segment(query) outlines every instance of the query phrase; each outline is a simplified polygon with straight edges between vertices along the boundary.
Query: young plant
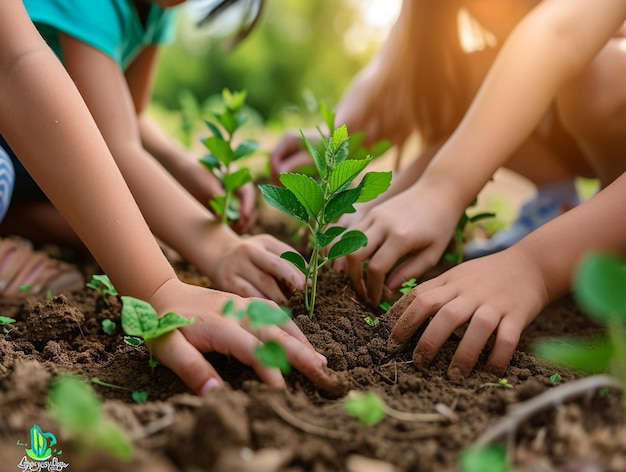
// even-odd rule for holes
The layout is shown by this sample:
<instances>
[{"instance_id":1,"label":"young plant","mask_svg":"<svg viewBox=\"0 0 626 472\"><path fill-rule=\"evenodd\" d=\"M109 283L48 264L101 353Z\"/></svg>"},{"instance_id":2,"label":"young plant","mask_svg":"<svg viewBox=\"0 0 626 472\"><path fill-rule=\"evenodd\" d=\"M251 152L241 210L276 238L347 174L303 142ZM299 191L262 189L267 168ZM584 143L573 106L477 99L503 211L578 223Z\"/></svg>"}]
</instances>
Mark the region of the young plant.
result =
<instances>
[{"instance_id":1,"label":"young plant","mask_svg":"<svg viewBox=\"0 0 626 472\"><path fill-rule=\"evenodd\" d=\"M506 472L510 470L504 446L496 445L498 446L480 447L473 447L465 449L460 453L459 468L460 472Z\"/></svg>"},{"instance_id":2,"label":"young plant","mask_svg":"<svg viewBox=\"0 0 626 472\"><path fill-rule=\"evenodd\" d=\"M235 310L234 301L228 300L222 310L223 314L231 316L239 320L247 319L252 329L257 330L265 326L280 325L287 323L291 319L289 309L282 307L277 309L270 306L264 302L257 300L252 300L245 309L239 310ZM275 341L269 340L256 347L254 352L255 356L266 366L279 368L283 374L288 375L291 371L291 367L286 353L283 347Z\"/></svg>"},{"instance_id":3,"label":"young plant","mask_svg":"<svg viewBox=\"0 0 626 472\"><path fill-rule=\"evenodd\" d=\"M105 382L96 377L91 379L92 383L102 386L115 389L121 390L125 390L131 392L131 398L137 403L143 403L147 401L148 397L148 391L133 391L132 389L125 387Z\"/></svg>"},{"instance_id":4,"label":"young plant","mask_svg":"<svg viewBox=\"0 0 626 472\"><path fill-rule=\"evenodd\" d=\"M402 295L406 294L410 291L417 286L417 282L415 278L412 278L404 282L403 282L399 290L400 294ZM399 297L392 301L383 300L379 303L379 308L386 312L390 310L392 305L396 302Z\"/></svg>"},{"instance_id":5,"label":"young plant","mask_svg":"<svg viewBox=\"0 0 626 472\"><path fill-rule=\"evenodd\" d=\"M492 388L505 388L512 389L513 385L510 384L506 378L502 378L495 382L490 382L482 384L479 388L491 387Z\"/></svg>"},{"instance_id":6,"label":"young plant","mask_svg":"<svg viewBox=\"0 0 626 472\"><path fill-rule=\"evenodd\" d=\"M7 334L10 332L9 325L16 322L17 321L13 318L5 316L0 316L0 326L5 334Z\"/></svg>"},{"instance_id":7,"label":"young plant","mask_svg":"<svg viewBox=\"0 0 626 472\"><path fill-rule=\"evenodd\" d=\"M344 409L346 413L358 419L366 426L371 426L378 423L388 416L402 421L423 422L438 422L448 420L444 416L438 413L414 413L399 411L389 406L375 393L371 391L362 392L361 391L350 391L344 404Z\"/></svg>"},{"instance_id":8,"label":"young plant","mask_svg":"<svg viewBox=\"0 0 626 472\"><path fill-rule=\"evenodd\" d=\"M156 311L149 303L139 299L127 296L121 296L123 304L121 315L121 322L123 330L127 335L134 337L140 337L144 339L150 355L150 366L154 367L159 364L154 358L152 352L152 340L178 328L194 323L194 319L188 319L174 312L170 312L161 317L159 317Z\"/></svg>"},{"instance_id":9,"label":"young plant","mask_svg":"<svg viewBox=\"0 0 626 472\"><path fill-rule=\"evenodd\" d=\"M253 154L258 149L258 142L253 140L246 140L234 147L233 138L236 131L244 124L245 120L241 110L245 103L246 91L234 92L224 89L222 93L224 108L221 112L212 113L213 121L204 121L213 135L202 140L209 153L200 159L201 163L220 181L224 189L224 195L216 196L209 204L220 218L222 223L226 225L239 219L238 202L235 192L246 184L252 181L252 177L248 168L244 167L237 170L233 170L233 164L238 161Z\"/></svg>"},{"instance_id":10,"label":"young plant","mask_svg":"<svg viewBox=\"0 0 626 472\"><path fill-rule=\"evenodd\" d=\"M97 292L102 298L106 298L107 295L117 296L118 292L117 291L110 280L106 274L97 274L92 276L92 278L86 285L86 287L90 288L97 291Z\"/></svg>"},{"instance_id":11,"label":"young plant","mask_svg":"<svg viewBox=\"0 0 626 472\"><path fill-rule=\"evenodd\" d=\"M626 260L605 253L592 253L584 258L575 273L573 294L577 302L588 315L608 327L608 335L589 341L582 341L578 339L561 339L544 341L537 346L537 355L553 363L589 373L597 373L608 372L618 379L622 386L626 391L626 290ZM624 408L626 412L626 395L623 395Z\"/></svg>"},{"instance_id":12,"label":"young plant","mask_svg":"<svg viewBox=\"0 0 626 472\"><path fill-rule=\"evenodd\" d=\"M106 334L111 335L115 332L116 328L117 328L116 323L109 319L103 319L101 323L103 330Z\"/></svg>"},{"instance_id":13,"label":"young plant","mask_svg":"<svg viewBox=\"0 0 626 472\"><path fill-rule=\"evenodd\" d=\"M456 264L462 263L464 259L464 244L466 240L465 234L468 225L484 219L495 217L495 213L489 212L482 212L472 216L468 216L467 209L460 218L454 231L453 239L454 241L454 253L445 253L444 257L446 261ZM468 207L468 209L474 207L477 203L476 198Z\"/></svg>"},{"instance_id":14,"label":"young plant","mask_svg":"<svg viewBox=\"0 0 626 472\"><path fill-rule=\"evenodd\" d=\"M330 133L327 138L320 130L323 146L323 152L318 151L301 132L303 140L314 161L320 180L298 173L281 173L280 180L284 187L265 185L258 186L268 204L305 223L309 230L312 249L310 260L306 261L302 255L289 251L280 256L295 265L306 276L305 293L305 305L310 317L314 314L318 272L328 262L356 251L367 244L367 238L360 230L346 231L345 227L333 225L343 214L354 212L354 204L374 199L388 188L391 180L391 172L368 172L354 188L350 186L372 160L371 156L358 160L348 160L348 131L345 125L335 129L335 113L322 105L321 110Z\"/></svg>"},{"instance_id":15,"label":"young plant","mask_svg":"<svg viewBox=\"0 0 626 472\"><path fill-rule=\"evenodd\" d=\"M51 416L67 434L71 436L79 449L87 453L91 453L100 450L105 451L114 456L124 460L130 460L134 453L132 445L115 424L105 418L102 414L102 402L84 380L72 374L63 374L53 381L48 397L48 411Z\"/></svg>"}]
</instances>

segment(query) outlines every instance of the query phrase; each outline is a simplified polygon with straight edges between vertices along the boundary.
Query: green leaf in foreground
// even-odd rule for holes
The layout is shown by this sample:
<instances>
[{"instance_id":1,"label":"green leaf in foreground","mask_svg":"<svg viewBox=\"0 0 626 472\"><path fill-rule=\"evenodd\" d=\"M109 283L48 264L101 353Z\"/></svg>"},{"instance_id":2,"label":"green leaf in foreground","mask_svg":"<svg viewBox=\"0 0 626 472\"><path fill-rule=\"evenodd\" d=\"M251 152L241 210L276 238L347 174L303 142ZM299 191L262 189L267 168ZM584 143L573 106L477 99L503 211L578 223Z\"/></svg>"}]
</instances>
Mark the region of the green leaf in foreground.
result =
<instances>
[{"instance_id":1,"label":"green leaf in foreground","mask_svg":"<svg viewBox=\"0 0 626 472\"><path fill-rule=\"evenodd\" d=\"M134 453L132 444L115 424L103 417L101 401L85 381L75 375L63 374L53 381L48 398L48 410L50 415L59 425L76 443L78 448L88 453L100 450L124 460L130 460Z\"/></svg>"},{"instance_id":2,"label":"green leaf in foreground","mask_svg":"<svg viewBox=\"0 0 626 472\"><path fill-rule=\"evenodd\" d=\"M10 317L4 316L0 316L0 325L5 325L13 323L17 322L16 321L16 320Z\"/></svg>"},{"instance_id":3,"label":"green leaf in foreground","mask_svg":"<svg viewBox=\"0 0 626 472\"><path fill-rule=\"evenodd\" d=\"M461 472L507 472L509 468L504 447L500 446L492 446L488 447L480 448L475 447L466 449L461 452L459 463L459 468Z\"/></svg>"},{"instance_id":4,"label":"green leaf in foreground","mask_svg":"<svg viewBox=\"0 0 626 472\"><path fill-rule=\"evenodd\" d=\"M284 348L276 342L270 340L255 348L255 356L266 366L279 368L284 375L288 375L291 371L291 366Z\"/></svg>"},{"instance_id":5,"label":"green leaf in foreground","mask_svg":"<svg viewBox=\"0 0 626 472\"><path fill-rule=\"evenodd\" d=\"M344 403L344 408L346 413L359 419L364 425L371 426L376 424L383 420L387 415L384 402L372 391L360 392L352 391Z\"/></svg>"}]
</instances>

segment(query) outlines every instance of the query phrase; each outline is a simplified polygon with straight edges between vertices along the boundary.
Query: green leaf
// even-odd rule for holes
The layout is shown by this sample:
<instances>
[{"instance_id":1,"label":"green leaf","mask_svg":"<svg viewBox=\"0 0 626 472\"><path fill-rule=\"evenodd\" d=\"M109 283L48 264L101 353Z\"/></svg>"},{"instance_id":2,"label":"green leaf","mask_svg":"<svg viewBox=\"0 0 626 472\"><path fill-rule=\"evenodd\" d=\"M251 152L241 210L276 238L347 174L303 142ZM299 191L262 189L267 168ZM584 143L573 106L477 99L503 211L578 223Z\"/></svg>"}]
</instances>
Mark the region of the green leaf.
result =
<instances>
[{"instance_id":1,"label":"green leaf","mask_svg":"<svg viewBox=\"0 0 626 472\"><path fill-rule=\"evenodd\" d=\"M324 197L321 189L318 183L312 178L306 175L291 173L284 173L280 175L280 182L289 190L293 193L298 200L304 207L311 218L317 219L324 205Z\"/></svg>"},{"instance_id":2,"label":"green leaf","mask_svg":"<svg viewBox=\"0 0 626 472\"><path fill-rule=\"evenodd\" d=\"M375 158L380 156L388 151L393 145L391 141L387 140L380 140L375 143L370 147L369 152L370 155Z\"/></svg>"},{"instance_id":3,"label":"green leaf","mask_svg":"<svg viewBox=\"0 0 626 472\"><path fill-rule=\"evenodd\" d=\"M207 154L200 158L199 160L201 164L215 175L214 171L221 170L222 166L218 159L215 155L211 154Z\"/></svg>"},{"instance_id":4,"label":"green leaf","mask_svg":"<svg viewBox=\"0 0 626 472\"><path fill-rule=\"evenodd\" d=\"M281 254L280 257L290 262L295 266L306 276L307 274L307 264L305 260L301 254L292 251L288 251Z\"/></svg>"},{"instance_id":5,"label":"green leaf","mask_svg":"<svg viewBox=\"0 0 626 472\"><path fill-rule=\"evenodd\" d=\"M218 160L226 165L230 164L234 159L234 153L230 147L229 143L217 137L213 136L211 137L205 138L203 142L206 147Z\"/></svg>"},{"instance_id":6,"label":"green leaf","mask_svg":"<svg viewBox=\"0 0 626 472\"><path fill-rule=\"evenodd\" d=\"M468 218L468 222L474 223L484 219L492 218L496 216L495 213L491 212L483 212L472 216Z\"/></svg>"},{"instance_id":7,"label":"green leaf","mask_svg":"<svg viewBox=\"0 0 626 472\"><path fill-rule=\"evenodd\" d=\"M109 335L111 335L115 332L116 328L116 323L109 319L104 319L101 324L104 332Z\"/></svg>"},{"instance_id":8,"label":"green leaf","mask_svg":"<svg viewBox=\"0 0 626 472\"><path fill-rule=\"evenodd\" d=\"M250 155L254 153L258 149L259 145L258 141L252 140L247 140L239 144L237 148L234 152L234 161L239 159Z\"/></svg>"},{"instance_id":9,"label":"green leaf","mask_svg":"<svg viewBox=\"0 0 626 472\"><path fill-rule=\"evenodd\" d=\"M238 120L236 115L231 111L227 109L223 113L214 115L217 120L226 130L231 136L238 129L240 125L240 121Z\"/></svg>"},{"instance_id":10,"label":"green leaf","mask_svg":"<svg viewBox=\"0 0 626 472\"><path fill-rule=\"evenodd\" d=\"M330 223L335 221L346 212L351 212L353 203L356 203L361 193L361 188L357 186L357 188L345 190L337 193L328 203L325 210L325 219L324 223Z\"/></svg>"},{"instance_id":11,"label":"green leaf","mask_svg":"<svg viewBox=\"0 0 626 472\"><path fill-rule=\"evenodd\" d=\"M624 260L615 256L601 253L594 253L585 257L576 270L574 281L574 296L583 309L592 316L604 323L608 323L613 319L626 320L626 314L626 264Z\"/></svg>"},{"instance_id":12,"label":"green leaf","mask_svg":"<svg viewBox=\"0 0 626 472\"><path fill-rule=\"evenodd\" d=\"M204 120L204 121L206 125L215 137L219 138L220 140L224 141L224 138L221 132L217 126L213 123L207 120Z\"/></svg>"},{"instance_id":13,"label":"green leaf","mask_svg":"<svg viewBox=\"0 0 626 472\"><path fill-rule=\"evenodd\" d=\"M124 341L127 345L134 346L140 346L143 342L141 338L132 336L124 336Z\"/></svg>"},{"instance_id":14,"label":"green leaf","mask_svg":"<svg viewBox=\"0 0 626 472\"><path fill-rule=\"evenodd\" d=\"M0 325L5 325L13 323L17 322L16 321L16 320L10 317L4 316L0 316Z\"/></svg>"},{"instance_id":15,"label":"green leaf","mask_svg":"<svg viewBox=\"0 0 626 472\"><path fill-rule=\"evenodd\" d=\"M385 404L375 393L370 391L366 392L359 392L353 391L348 396L344 404L344 409L346 413L360 420L364 425L369 426L375 425L381 421L386 417Z\"/></svg>"},{"instance_id":16,"label":"green leaf","mask_svg":"<svg viewBox=\"0 0 626 472\"><path fill-rule=\"evenodd\" d=\"M225 212L225 205L226 201L224 195L216 195L209 203L215 214L219 216L223 216Z\"/></svg>"},{"instance_id":17,"label":"green leaf","mask_svg":"<svg viewBox=\"0 0 626 472\"><path fill-rule=\"evenodd\" d=\"M248 168L245 167L225 176L223 184L226 191L233 192L238 189L242 187L246 184L252 181L252 177Z\"/></svg>"},{"instance_id":18,"label":"green leaf","mask_svg":"<svg viewBox=\"0 0 626 472\"><path fill-rule=\"evenodd\" d=\"M558 339L544 340L538 343L533 350L536 356L557 365L565 366L574 369L589 373L597 373L606 372L609 367L611 358L613 355L613 350L609 339L605 338L600 338L593 341L582 341L578 339Z\"/></svg>"},{"instance_id":19,"label":"green leaf","mask_svg":"<svg viewBox=\"0 0 626 472\"><path fill-rule=\"evenodd\" d=\"M174 312L169 312L158 319L158 326L153 332L144 334L144 339L149 340L157 338L178 328L192 324L195 322L195 318L188 319Z\"/></svg>"},{"instance_id":20,"label":"green leaf","mask_svg":"<svg viewBox=\"0 0 626 472\"><path fill-rule=\"evenodd\" d=\"M108 294L116 296L119 294L106 274L96 274L91 277L93 278L86 284L86 287L96 290L99 294L99 295L104 297Z\"/></svg>"},{"instance_id":21,"label":"green leaf","mask_svg":"<svg viewBox=\"0 0 626 472\"><path fill-rule=\"evenodd\" d=\"M465 449L461 452L459 460L459 466L460 472L507 472L509 468L507 461L505 449L501 444L496 446L480 447L473 447Z\"/></svg>"},{"instance_id":22,"label":"green leaf","mask_svg":"<svg viewBox=\"0 0 626 472\"><path fill-rule=\"evenodd\" d=\"M94 426L99 420L101 405L101 401L85 381L74 374L63 374L55 378L51 386L48 397L50 413L60 426L71 431L82 430Z\"/></svg>"},{"instance_id":23,"label":"green leaf","mask_svg":"<svg viewBox=\"0 0 626 472\"><path fill-rule=\"evenodd\" d=\"M359 160L350 160L339 163L335 169L334 169L329 177L330 189L331 193L338 191L345 190L352 182L366 167L371 162L371 158L367 159Z\"/></svg>"},{"instance_id":24,"label":"green leaf","mask_svg":"<svg viewBox=\"0 0 626 472\"><path fill-rule=\"evenodd\" d=\"M328 229L325 233L321 233L317 232L315 236L321 248L328 246L334 239L346 230L346 227L337 226L333 226Z\"/></svg>"},{"instance_id":25,"label":"green leaf","mask_svg":"<svg viewBox=\"0 0 626 472\"><path fill-rule=\"evenodd\" d=\"M287 323L290 319L289 315L284 311L282 309L273 307L262 301L257 300L250 301L246 310L251 322L251 327L255 330L265 326L281 325Z\"/></svg>"},{"instance_id":26,"label":"green leaf","mask_svg":"<svg viewBox=\"0 0 626 472\"><path fill-rule=\"evenodd\" d=\"M320 101L319 105L320 111L323 119L328 128L330 134L335 129L334 125L336 113L324 103Z\"/></svg>"},{"instance_id":27,"label":"green leaf","mask_svg":"<svg viewBox=\"0 0 626 472\"><path fill-rule=\"evenodd\" d=\"M234 300L230 299L228 300L227 300L222 309L222 313L227 315L233 313L235 308L235 304Z\"/></svg>"},{"instance_id":28,"label":"green leaf","mask_svg":"<svg viewBox=\"0 0 626 472\"><path fill-rule=\"evenodd\" d=\"M145 403L148 399L149 395L147 391L133 391L131 396L133 400L137 403Z\"/></svg>"},{"instance_id":29,"label":"green leaf","mask_svg":"<svg viewBox=\"0 0 626 472\"><path fill-rule=\"evenodd\" d=\"M308 222L308 214L306 209L289 189L270 185L259 185L259 189L268 204L291 216L295 217L304 222Z\"/></svg>"},{"instance_id":30,"label":"green leaf","mask_svg":"<svg viewBox=\"0 0 626 472\"><path fill-rule=\"evenodd\" d=\"M133 445L125 436L115 424L109 421L102 420L94 431L88 432L89 436L89 442L94 444L94 449L101 449L116 457L125 460L130 460L134 454Z\"/></svg>"},{"instance_id":31,"label":"green leaf","mask_svg":"<svg viewBox=\"0 0 626 472\"><path fill-rule=\"evenodd\" d=\"M310 143L302 131L300 130L301 135L304 142L309 152L312 157L319 174L323 179L326 173L326 161L314 145Z\"/></svg>"},{"instance_id":32,"label":"green leaf","mask_svg":"<svg viewBox=\"0 0 626 472\"><path fill-rule=\"evenodd\" d=\"M335 152L339 147L345 143L348 138L348 133L347 126L344 124L338 128L333 131L331 141L331 147Z\"/></svg>"},{"instance_id":33,"label":"green leaf","mask_svg":"<svg viewBox=\"0 0 626 472\"><path fill-rule=\"evenodd\" d=\"M332 260L352 253L363 247L367 244L367 237L361 231L353 230L344 234L340 240L332 246L328 254L328 260Z\"/></svg>"},{"instance_id":34,"label":"green leaf","mask_svg":"<svg viewBox=\"0 0 626 472\"><path fill-rule=\"evenodd\" d=\"M145 335L154 332L157 328L159 324L158 316L154 308L148 303L139 299L127 296L122 296L123 307L122 305L121 320L122 328L127 335L145 337Z\"/></svg>"},{"instance_id":35,"label":"green leaf","mask_svg":"<svg viewBox=\"0 0 626 472\"><path fill-rule=\"evenodd\" d=\"M222 99L227 108L232 111L235 112L239 111L245 103L247 92L246 90L238 91L233 92L227 89L223 89L222 94Z\"/></svg>"},{"instance_id":36,"label":"green leaf","mask_svg":"<svg viewBox=\"0 0 626 472\"><path fill-rule=\"evenodd\" d=\"M282 346L275 341L270 340L255 348L254 354L265 366L279 368L284 375L288 375L291 371L291 365L287 356L286 352Z\"/></svg>"},{"instance_id":37,"label":"green leaf","mask_svg":"<svg viewBox=\"0 0 626 472\"><path fill-rule=\"evenodd\" d=\"M366 202L372 200L389 188L392 176L392 172L388 171L389 172L368 172L364 177L358 187L361 188L361 192L357 202L358 203Z\"/></svg>"}]
</instances>

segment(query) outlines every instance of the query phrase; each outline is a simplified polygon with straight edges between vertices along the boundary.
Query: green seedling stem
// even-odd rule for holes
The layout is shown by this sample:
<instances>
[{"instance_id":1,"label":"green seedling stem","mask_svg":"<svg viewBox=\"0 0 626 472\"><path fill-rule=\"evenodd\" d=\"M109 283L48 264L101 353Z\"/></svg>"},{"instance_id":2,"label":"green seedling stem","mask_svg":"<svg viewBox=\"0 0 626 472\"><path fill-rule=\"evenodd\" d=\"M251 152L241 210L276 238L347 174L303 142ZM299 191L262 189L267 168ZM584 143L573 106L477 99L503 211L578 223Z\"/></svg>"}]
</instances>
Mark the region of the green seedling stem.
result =
<instances>
[{"instance_id":1,"label":"green seedling stem","mask_svg":"<svg viewBox=\"0 0 626 472\"><path fill-rule=\"evenodd\" d=\"M131 392L131 396L136 403L142 403L147 401L148 396L148 392L142 391L133 391L132 389L114 384L109 383L102 381L99 378L95 377L91 379L92 383L102 386L114 389L127 391Z\"/></svg>"},{"instance_id":2,"label":"green seedling stem","mask_svg":"<svg viewBox=\"0 0 626 472\"><path fill-rule=\"evenodd\" d=\"M280 180L284 187L268 185L259 186L261 192L268 203L283 212L303 222L309 230L312 252L308 262L301 255L290 251L284 253L280 256L295 265L306 276L305 293L305 306L310 318L314 315L317 282L320 269L330 261L354 252L367 244L367 238L363 232L334 225L343 214L355 212L354 204L371 200L389 188L392 172L367 172L356 187L351 185L373 159L370 155L362 159L348 159L348 150L349 135L345 125L335 129L335 114L320 103L320 108L329 132L328 136L318 129L323 147L320 152L301 132L303 141L312 157L318 174L318 179L298 173L281 173Z\"/></svg>"}]
</instances>

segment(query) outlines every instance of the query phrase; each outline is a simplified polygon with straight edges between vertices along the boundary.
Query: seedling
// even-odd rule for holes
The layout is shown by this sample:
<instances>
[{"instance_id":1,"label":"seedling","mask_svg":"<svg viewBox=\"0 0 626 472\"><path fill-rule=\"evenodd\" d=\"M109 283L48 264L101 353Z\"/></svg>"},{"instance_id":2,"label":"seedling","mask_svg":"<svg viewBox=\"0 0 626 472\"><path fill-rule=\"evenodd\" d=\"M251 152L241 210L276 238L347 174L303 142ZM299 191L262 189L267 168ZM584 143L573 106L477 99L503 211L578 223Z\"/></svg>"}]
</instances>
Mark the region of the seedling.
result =
<instances>
[{"instance_id":1,"label":"seedling","mask_svg":"<svg viewBox=\"0 0 626 472\"><path fill-rule=\"evenodd\" d=\"M553 374L549 377L550 381L553 385L557 385L561 383L562 382L562 378L559 373L554 373L556 374Z\"/></svg>"},{"instance_id":2,"label":"seedling","mask_svg":"<svg viewBox=\"0 0 626 472\"><path fill-rule=\"evenodd\" d=\"M131 460L134 454L133 446L115 424L103 417L102 410L102 402L84 380L72 374L63 374L54 380L48 395L48 411L50 415L59 425L75 442L78 448L86 453L90 453L101 450L123 460Z\"/></svg>"},{"instance_id":3,"label":"seedling","mask_svg":"<svg viewBox=\"0 0 626 472\"><path fill-rule=\"evenodd\" d=\"M34 285L28 284L23 284L18 287L19 290L23 292L28 292L32 290L33 286Z\"/></svg>"},{"instance_id":4,"label":"seedling","mask_svg":"<svg viewBox=\"0 0 626 472\"><path fill-rule=\"evenodd\" d=\"M116 328L117 328L116 323L109 319L104 319L101 324L104 332L109 335L111 335L115 332Z\"/></svg>"},{"instance_id":5,"label":"seedling","mask_svg":"<svg viewBox=\"0 0 626 472\"><path fill-rule=\"evenodd\" d=\"M512 389L513 387L508 381L506 378L502 378L495 382L490 382L482 384L479 388L491 387L494 388L507 388Z\"/></svg>"},{"instance_id":6,"label":"seedling","mask_svg":"<svg viewBox=\"0 0 626 472\"><path fill-rule=\"evenodd\" d=\"M403 412L395 409L385 404L383 400L375 393L371 391L362 392L354 391L350 391L344 404L344 409L346 413L357 418L362 423L367 426L371 426L378 423L388 416L402 421L425 422L435 422L446 421L445 417L438 413L417 413Z\"/></svg>"},{"instance_id":7,"label":"seedling","mask_svg":"<svg viewBox=\"0 0 626 472\"><path fill-rule=\"evenodd\" d=\"M577 269L574 278L574 296L577 302L588 315L608 327L608 336L602 336L590 341L583 341L576 339L564 339L550 340L540 343L537 348L537 355L558 365L562 365L588 373L598 373L608 371L619 380L623 389L626 389L626 293L626 260L603 253L592 253L585 257ZM623 395L623 405L626 412L626 395Z\"/></svg>"},{"instance_id":8,"label":"seedling","mask_svg":"<svg viewBox=\"0 0 626 472\"><path fill-rule=\"evenodd\" d=\"M133 391L132 389L125 387L105 382L96 377L91 379L92 383L106 387L115 389L124 390L131 392L131 396L133 400L137 403L143 403L147 401L148 397L148 392L144 391Z\"/></svg>"},{"instance_id":9,"label":"seedling","mask_svg":"<svg viewBox=\"0 0 626 472\"><path fill-rule=\"evenodd\" d=\"M319 181L309 176L295 173L281 173L280 180L284 187L265 185L259 187L266 201L271 205L285 213L305 223L309 230L312 252L308 262L299 253L288 251L280 256L295 265L306 276L305 293L305 306L311 318L314 313L318 274L320 269L330 261L354 252L368 243L364 233L358 230L346 231L346 227L332 226L343 214L355 212L354 204L374 199L388 188L391 180L391 172L367 172L356 187L350 188L353 182L372 160L371 156L358 160L348 160L348 131L345 125L335 129L335 114L322 104L320 107L329 132L328 138L319 130L323 145L323 152L318 151L301 132L303 140L314 161L319 177ZM340 236L339 241L332 243Z\"/></svg>"},{"instance_id":10,"label":"seedling","mask_svg":"<svg viewBox=\"0 0 626 472\"><path fill-rule=\"evenodd\" d=\"M188 319L174 312L170 312L161 317L158 316L156 311L149 303L139 299L127 296L121 296L123 304L121 315L121 323L124 331L128 336L140 337L144 339L150 355L150 366L154 367L159 364L154 358L152 352L152 340L176 329L193 323L194 319Z\"/></svg>"},{"instance_id":11,"label":"seedling","mask_svg":"<svg viewBox=\"0 0 626 472\"><path fill-rule=\"evenodd\" d=\"M238 210L238 202L235 192L246 184L252 181L249 169L244 167L233 171L233 164L238 161L253 154L258 149L258 142L253 140L245 140L235 148L233 144L233 137L236 131L244 124L245 120L241 110L245 103L246 91L234 92L224 89L222 93L223 111L212 114L213 121L204 121L213 135L202 140L209 153L200 159L201 163L220 181L224 189L224 195L216 196L209 204L225 225L240 218Z\"/></svg>"},{"instance_id":12,"label":"seedling","mask_svg":"<svg viewBox=\"0 0 626 472\"><path fill-rule=\"evenodd\" d=\"M404 282L403 282L399 290L400 294L402 295L406 294L410 291L417 286L417 282L415 278L412 278ZM392 301L384 300L379 303L379 308L386 312L390 310L392 305L396 302L399 297Z\"/></svg>"},{"instance_id":13,"label":"seedling","mask_svg":"<svg viewBox=\"0 0 626 472\"><path fill-rule=\"evenodd\" d=\"M487 447L473 447L463 450L460 455L459 468L461 472L508 472L509 466L506 455L505 448L500 445Z\"/></svg>"},{"instance_id":14,"label":"seedling","mask_svg":"<svg viewBox=\"0 0 626 472\"><path fill-rule=\"evenodd\" d=\"M364 318L364 320L369 326L374 327L378 326L380 322L379 318L374 316L368 316Z\"/></svg>"},{"instance_id":15,"label":"seedling","mask_svg":"<svg viewBox=\"0 0 626 472\"><path fill-rule=\"evenodd\" d=\"M16 322L16 320L10 317L2 316L0 316L0 325L2 328L4 333L7 334L11 331L8 327L11 324Z\"/></svg>"},{"instance_id":16,"label":"seedling","mask_svg":"<svg viewBox=\"0 0 626 472\"><path fill-rule=\"evenodd\" d=\"M110 280L107 275L103 274L99 275L93 275L91 280L86 284L87 287L97 291L97 292L102 298L106 298L107 295L111 295L115 296L119 295L117 291Z\"/></svg>"},{"instance_id":17,"label":"seedling","mask_svg":"<svg viewBox=\"0 0 626 472\"><path fill-rule=\"evenodd\" d=\"M468 224L475 223L484 219L495 217L495 213L489 212L482 212L472 216L468 216L467 209L460 218L454 231L453 239L454 241L454 253L445 253L444 257L446 261L456 264L462 263L464 259L464 249L463 247L466 240L465 234ZM476 198L468 207L468 209L474 207L477 203Z\"/></svg>"},{"instance_id":18,"label":"seedling","mask_svg":"<svg viewBox=\"0 0 626 472\"><path fill-rule=\"evenodd\" d=\"M227 301L222 310L223 314L231 316L241 321L245 319L249 322L252 329L257 330L265 326L280 325L287 323L290 319L290 313L287 308L281 307L277 309L264 302L257 300L252 300L245 309L239 310L235 310L234 300ZM291 366L284 348L277 342L269 340L255 348L255 355L265 366L279 368L283 374L288 375L291 371Z\"/></svg>"}]
</instances>

